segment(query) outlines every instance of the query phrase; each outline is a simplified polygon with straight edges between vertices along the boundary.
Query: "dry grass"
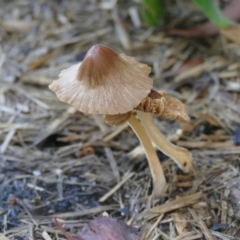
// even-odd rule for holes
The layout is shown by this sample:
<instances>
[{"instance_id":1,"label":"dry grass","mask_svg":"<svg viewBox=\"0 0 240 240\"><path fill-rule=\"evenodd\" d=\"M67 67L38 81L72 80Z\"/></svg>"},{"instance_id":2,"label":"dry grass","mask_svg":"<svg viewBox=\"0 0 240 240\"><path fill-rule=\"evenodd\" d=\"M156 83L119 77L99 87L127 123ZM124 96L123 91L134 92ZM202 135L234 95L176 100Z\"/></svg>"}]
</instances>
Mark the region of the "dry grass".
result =
<instances>
[{"instance_id":1,"label":"dry grass","mask_svg":"<svg viewBox=\"0 0 240 240\"><path fill-rule=\"evenodd\" d=\"M76 233L93 217L105 212L116 218L121 218L133 226L142 227L142 239L167 239L182 240L205 239L240 239L240 179L239 175L240 159L240 104L240 66L239 61L240 47L236 44L226 40L223 36L199 41L194 39L172 38L161 32L141 27L138 16L138 5L133 1L119 1L118 7L113 9L114 1L108 1L108 6L95 3L96 1L20 1L0 1L0 33L1 39L0 64L0 212L1 232L0 239L64 239L60 232L55 228L54 217L58 218L68 232ZM176 167L172 160L159 153L168 182L168 188L164 197L153 203L148 196L151 191L151 178L147 162L136 137L127 125L113 128L106 125L101 116L87 116L60 102L47 87L58 75L61 70L83 59L85 53L94 43L102 43L120 52L135 56L142 62L149 64L153 69L152 77L155 81L155 88L169 92L188 104L191 121L188 125L159 118L155 121L163 133L172 141L187 148L192 152L197 171L194 176L185 176ZM186 1L170 1L168 10L173 19L180 13L186 14ZM181 3L177 12L175 2ZM200 14L192 18L197 21ZM190 5L187 11L194 11ZM169 26L173 24L171 19Z\"/></svg>"}]
</instances>

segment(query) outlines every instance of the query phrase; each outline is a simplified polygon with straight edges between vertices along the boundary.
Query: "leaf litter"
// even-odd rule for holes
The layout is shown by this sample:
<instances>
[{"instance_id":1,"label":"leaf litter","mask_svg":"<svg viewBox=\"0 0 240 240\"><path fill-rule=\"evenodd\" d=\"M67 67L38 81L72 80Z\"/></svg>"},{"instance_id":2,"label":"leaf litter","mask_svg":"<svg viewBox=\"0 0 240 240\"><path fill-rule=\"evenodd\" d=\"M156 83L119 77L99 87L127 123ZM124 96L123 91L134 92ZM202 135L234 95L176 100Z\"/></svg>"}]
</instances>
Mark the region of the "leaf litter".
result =
<instances>
[{"instance_id":1,"label":"leaf litter","mask_svg":"<svg viewBox=\"0 0 240 240\"><path fill-rule=\"evenodd\" d=\"M146 29L139 18L139 4L135 1L101 1L27 1L0 1L0 32L1 40L0 63L0 184L0 205L1 239L64 239L62 228L71 236L82 236L86 226L103 215L109 215L107 221L123 221L120 232L124 233L128 226L140 230L141 239L169 239L180 240L203 239L240 239L240 211L239 158L240 150L239 141L240 111L239 82L239 63L240 47L236 43L218 36L202 40L192 40L181 38L173 38L158 30ZM151 76L154 80L155 88L176 96L188 105L191 122L182 124L175 121L168 121L155 117L156 124L169 140L190 150L196 166L196 173L192 175L184 175L169 158L158 152L168 183L167 191L163 197L154 201L150 196L152 188L151 175L142 149L132 131L125 125L114 128L105 124L101 116L84 115L58 100L53 93L48 90L48 86L58 75L61 70L82 60L87 50L95 43L104 44L120 52L137 57L139 61L149 64L153 69ZM176 19L180 11L184 14L190 1L170 1L167 7L170 16ZM56 226L55 219L61 224L62 229Z\"/></svg>"}]
</instances>

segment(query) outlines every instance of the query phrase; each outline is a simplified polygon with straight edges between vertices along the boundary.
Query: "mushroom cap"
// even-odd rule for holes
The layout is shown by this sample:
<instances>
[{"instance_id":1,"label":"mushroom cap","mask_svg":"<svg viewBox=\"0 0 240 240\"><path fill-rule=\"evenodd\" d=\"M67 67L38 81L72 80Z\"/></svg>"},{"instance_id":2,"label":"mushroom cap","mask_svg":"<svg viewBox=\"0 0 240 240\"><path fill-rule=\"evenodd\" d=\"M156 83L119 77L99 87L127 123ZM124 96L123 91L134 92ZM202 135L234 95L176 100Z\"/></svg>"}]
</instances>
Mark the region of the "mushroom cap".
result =
<instances>
[{"instance_id":1,"label":"mushroom cap","mask_svg":"<svg viewBox=\"0 0 240 240\"><path fill-rule=\"evenodd\" d=\"M125 54L120 55L109 48L98 44L92 47L87 53L83 62L72 66L60 73L59 79L52 82L49 87L57 96L60 100L73 106L78 110L84 113L93 114L108 114L112 115L117 114L122 114L131 111L141 103L143 99L147 97L151 90L153 82L148 76L151 70L152 69L145 64L138 63L135 58L126 56Z\"/></svg>"}]
</instances>

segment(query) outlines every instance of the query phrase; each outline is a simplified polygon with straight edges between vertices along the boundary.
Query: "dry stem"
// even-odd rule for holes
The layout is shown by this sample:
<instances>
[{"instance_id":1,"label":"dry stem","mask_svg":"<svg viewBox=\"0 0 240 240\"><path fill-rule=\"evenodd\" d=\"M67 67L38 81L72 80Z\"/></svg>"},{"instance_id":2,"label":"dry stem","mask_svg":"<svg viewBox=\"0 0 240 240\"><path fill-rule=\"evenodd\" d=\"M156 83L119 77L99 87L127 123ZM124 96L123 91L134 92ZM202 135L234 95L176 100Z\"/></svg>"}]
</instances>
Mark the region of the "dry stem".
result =
<instances>
[{"instance_id":1,"label":"dry stem","mask_svg":"<svg viewBox=\"0 0 240 240\"><path fill-rule=\"evenodd\" d=\"M158 149L168 156L172 158L185 173L193 172L194 168L194 167L191 155L187 149L180 147L177 146L168 141L165 137L159 130L155 124L151 115L151 114L138 111L138 116L147 133L150 138L154 143Z\"/></svg>"}]
</instances>

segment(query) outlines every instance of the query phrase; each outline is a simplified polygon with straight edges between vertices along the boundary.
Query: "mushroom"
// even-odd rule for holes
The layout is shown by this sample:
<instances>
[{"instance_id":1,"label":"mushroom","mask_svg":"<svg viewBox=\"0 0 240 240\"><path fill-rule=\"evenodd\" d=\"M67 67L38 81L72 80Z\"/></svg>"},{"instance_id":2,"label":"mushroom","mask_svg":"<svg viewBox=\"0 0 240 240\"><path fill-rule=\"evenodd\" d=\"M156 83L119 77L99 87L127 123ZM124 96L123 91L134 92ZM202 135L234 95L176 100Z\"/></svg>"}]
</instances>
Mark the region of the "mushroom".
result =
<instances>
[{"instance_id":1,"label":"mushroom","mask_svg":"<svg viewBox=\"0 0 240 240\"><path fill-rule=\"evenodd\" d=\"M162 167L152 144L151 139L156 145L156 146L166 154L172 157L185 172L190 172L193 168L192 160L190 155L187 150L176 146L167 141L154 124L150 113L157 115L161 115L171 119L179 119L185 121L189 119L187 115L185 106L179 100L170 97L166 94L157 92L152 89L153 85L153 81L148 76L152 69L145 64L139 63L135 58L127 56L124 54L118 54L111 49L103 45L97 44L92 47L87 53L82 63L74 65L60 73L59 79L52 82L49 87L57 96L60 100L73 106L78 110L84 113L93 114L101 114L105 115L105 120L109 125L116 126L127 122L131 127L139 139L145 151L148 161L153 179L153 193L155 197L160 197L165 192L166 182ZM138 120L133 111L137 111Z\"/></svg>"},{"instance_id":2,"label":"mushroom","mask_svg":"<svg viewBox=\"0 0 240 240\"><path fill-rule=\"evenodd\" d=\"M191 154L187 149L177 146L168 141L164 136L159 130L155 124L152 116L150 113L157 116L162 116L172 120L177 119L183 122L189 122L189 117L187 114L187 109L185 105L179 100L164 93L159 93L153 90L152 90L148 97L146 98L145 102L148 101L154 105L161 106L161 112L152 109L150 104L148 102L148 108L142 110L143 103L140 104L137 109L142 111L137 112L138 117L155 146L166 155L172 158L178 165L181 170L185 173L190 173L194 171L194 167ZM158 99L161 100L159 105L155 102L159 103Z\"/></svg>"}]
</instances>

